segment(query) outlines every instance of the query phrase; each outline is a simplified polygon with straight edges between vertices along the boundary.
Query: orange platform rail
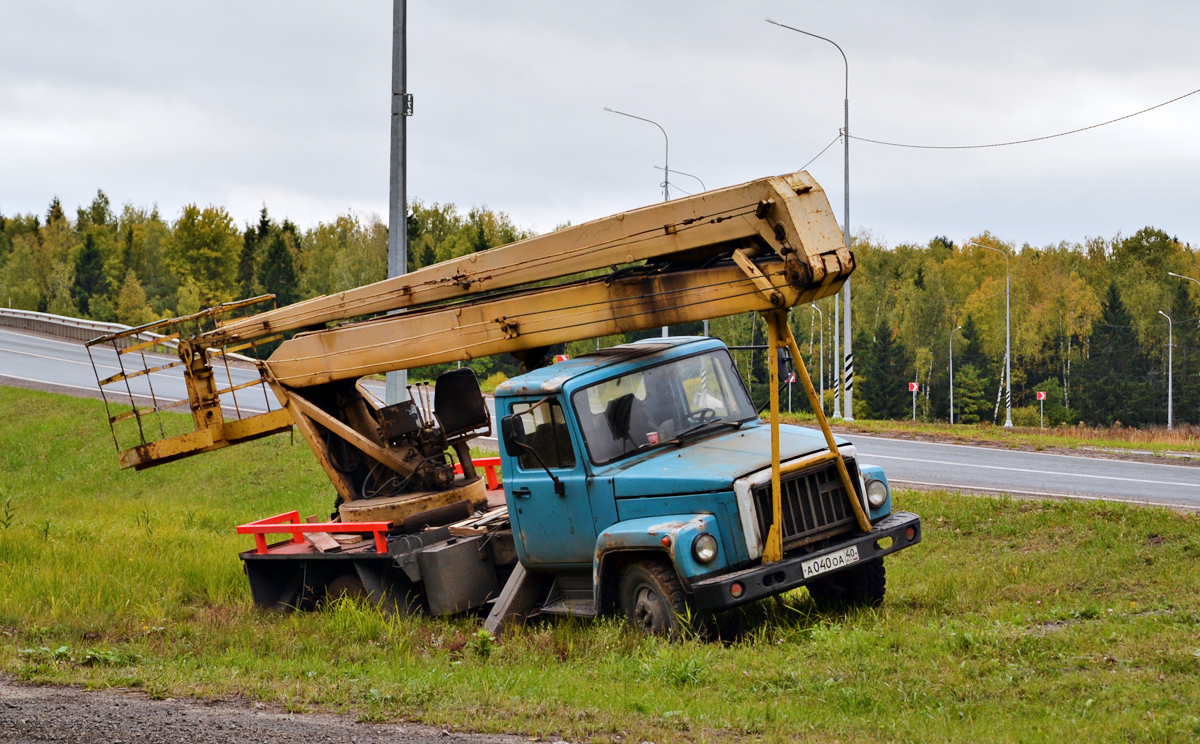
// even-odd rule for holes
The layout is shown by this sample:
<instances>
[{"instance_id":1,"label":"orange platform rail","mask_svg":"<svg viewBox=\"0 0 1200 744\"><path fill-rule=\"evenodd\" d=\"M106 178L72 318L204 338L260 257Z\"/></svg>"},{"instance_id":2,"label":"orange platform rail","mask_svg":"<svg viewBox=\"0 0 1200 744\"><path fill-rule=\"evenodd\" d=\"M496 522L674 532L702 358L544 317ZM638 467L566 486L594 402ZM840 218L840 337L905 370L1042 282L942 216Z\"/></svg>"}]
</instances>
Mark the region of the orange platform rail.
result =
<instances>
[{"instance_id":1,"label":"orange platform rail","mask_svg":"<svg viewBox=\"0 0 1200 744\"><path fill-rule=\"evenodd\" d=\"M498 472L500 465L500 457L490 457L488 458L473 458L472 461L477 471L482 468L484 471L487 482L487 489L492 490L499 489L501 481ZM455 474L462 474L462 469L461 464L455 464Z\"/></svg>"},{"instance_id":2,"label":"orange platform rail","mask_svg":"<svg viewBox=\"0 0 1200 744\"><path fill-rule=\"evenodd\" d=\"M237 534L254 534L256 554L267 554L269 550L266 540L266 534L292 534L294 543L304 544L303 533L352 534L371 532L374 537L376 552L387 553L386 535L391 526L391 522L307 523L300 521L299 511L292 511L237 526L236 530Z\"/></svg>"}]
</instances>

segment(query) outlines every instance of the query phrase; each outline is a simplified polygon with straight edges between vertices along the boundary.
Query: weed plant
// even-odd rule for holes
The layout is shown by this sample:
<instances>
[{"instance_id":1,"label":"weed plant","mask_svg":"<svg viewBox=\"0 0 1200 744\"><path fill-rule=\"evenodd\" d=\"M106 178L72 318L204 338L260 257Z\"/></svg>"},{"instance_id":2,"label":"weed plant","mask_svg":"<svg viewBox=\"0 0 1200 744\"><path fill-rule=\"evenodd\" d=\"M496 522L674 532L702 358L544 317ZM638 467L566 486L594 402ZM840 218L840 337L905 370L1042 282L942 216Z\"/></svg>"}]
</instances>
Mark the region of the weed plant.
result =
<instances>
[{"instance_id":1,"label":"weed plant","mask_svg":"<svg viewBox=\"0 0 1200 744\"><path fill-rule=\"evenodd\" d=\"M819 613L803 590L689 625L695 629L676 642L637 637L616 618L536 620L497 640L482 630L479 617L438 618L393 616L351 599L336 600L317 612L282 614L255 610L236 554L251 547L250 538L233 534L234 524L297 508L302 514L328 511L331 491L303 444L279 436L138 473L118 471L98 402L0 388L0 451L21 455L0 460L0 484L22 498L9 527L0 531L0 671L30 682L140 688L155 696L239 697L278 705L289 711L335 710L365 721L412 720L449 728L604 742L743 740L785 741L1048 741L1191 741L1200 736L1200 526L1193 515L1107 503L1039 502L900 491L897 505L923 515L924 543L887 559L889 592L882 608Z\"/></svg>"}]
</instances>

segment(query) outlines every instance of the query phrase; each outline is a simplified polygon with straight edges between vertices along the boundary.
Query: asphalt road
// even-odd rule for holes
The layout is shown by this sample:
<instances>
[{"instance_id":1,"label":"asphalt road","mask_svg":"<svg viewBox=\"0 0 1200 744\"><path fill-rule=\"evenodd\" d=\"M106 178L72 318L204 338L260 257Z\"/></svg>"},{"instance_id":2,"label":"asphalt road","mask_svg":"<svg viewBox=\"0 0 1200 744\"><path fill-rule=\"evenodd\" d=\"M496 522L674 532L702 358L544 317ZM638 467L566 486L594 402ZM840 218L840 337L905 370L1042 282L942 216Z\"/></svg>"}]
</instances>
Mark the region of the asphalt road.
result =
<instances>
[{"instance_id":1,"label":"asphalt road","mask_svg":"<svg viewBox=\"0 0 1200 744\"><path fill-rule=\"evenodd\" d=\"M0 328L0 383L9 378L31 384L41 384L66 393L97 395L97 373L104 379L123 370L130 372L143 369L142 354L127 354L120 361L112 348L92 347L91 354L97 364L94 372L87 348L82 343ZM186 400L187 394L182 368L176 367L128 380L128 394L123 383L109 384L104 391L113 396L112 400L125 401L130 393L139 405L148 401L152 394L162 403ZM261 387L252 387L222 395L222 406L230 410L236 407L244 413L255 414L280 408L275 396ZM257 370L250 366L232 364L226 369L223 364L216 367L217 383L221 388L239 385L260 379ZM174 356L145 353L146 366L154 367L178 361ZM369 381L364 386L382 399L384 392L384 383Z\"/></svg>"},{"instance_id":2,"label":"asphalt road","mask_svg":"<svg viewBox=\"0 0 1200 744\"><path fill-rule=\"evenodd\" d=\"M858 449L860 460L883 466L894 485L1023 496L1097 499L1166 505L1200 509L1200 465L1162 463L1030 452L855 435L849 436ZM74 394L96 395L96 380L85 347L78 343L0 329L0 385L9 379ZM160 399L177 400L187 398L181 371L176 368L129 381L133 395L147 396L152 386ZM273 395L264 396L258 387L238 392L238 403L244 413L259 413L278 405ZM114 352L93 348L103 376L114 374L120 369ZM255 369L230 367L233 383L237 384L258 378ZM365 383L372 393L383 397L383 382ZM151 364L173 361L172 357L156 355ZM232 396L227 395L224 404L232 408ZM219 379L224 377L224 367L219 367Z\"/></svg>"},{"instance_id":3,"label":"asphalt road","mask_svg":"<svg viewBox=\"0 0 1200 744\"><path fill-rule=\"evenodd\" d=\"M1200 508L1200 465L1157 463L1060 454L1043 453L895 439L856 434L849 436L859 452L859 460L882 466L894 485L1038 497L1064 497L1120 501Z\"/></svg>"}]
</instances>

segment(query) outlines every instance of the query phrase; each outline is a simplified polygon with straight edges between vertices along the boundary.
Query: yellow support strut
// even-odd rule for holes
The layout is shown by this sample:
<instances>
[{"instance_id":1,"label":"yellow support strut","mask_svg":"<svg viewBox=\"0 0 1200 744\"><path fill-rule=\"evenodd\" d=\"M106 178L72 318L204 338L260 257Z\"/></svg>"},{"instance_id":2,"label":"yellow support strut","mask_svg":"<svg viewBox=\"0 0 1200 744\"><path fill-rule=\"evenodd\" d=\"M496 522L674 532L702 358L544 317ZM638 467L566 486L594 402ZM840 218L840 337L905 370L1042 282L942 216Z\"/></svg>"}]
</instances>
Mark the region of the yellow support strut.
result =
<instances>
[{"instance_id":1,"label":"yellow support strut","mask_svg":"<svg viewBox=\"0 0 1200 744\"><path fill-rule=\"evenodd\" d=\"M781 467L780 456L778 352L779 348L789 348L794 364L826 441L830 457L835 463L859 527L865 532L871 531L871 524L859 500L843 458L838 449L800 351L788 325L786 310L772 310L762 313L768 327L769 370L771 391L770 403L771 415L770 419L772 447L772 524L764 546L763 559L764 563L779 562L783 556L780 526L782 522L781 495Z\"/></svg>"}]
</instances>

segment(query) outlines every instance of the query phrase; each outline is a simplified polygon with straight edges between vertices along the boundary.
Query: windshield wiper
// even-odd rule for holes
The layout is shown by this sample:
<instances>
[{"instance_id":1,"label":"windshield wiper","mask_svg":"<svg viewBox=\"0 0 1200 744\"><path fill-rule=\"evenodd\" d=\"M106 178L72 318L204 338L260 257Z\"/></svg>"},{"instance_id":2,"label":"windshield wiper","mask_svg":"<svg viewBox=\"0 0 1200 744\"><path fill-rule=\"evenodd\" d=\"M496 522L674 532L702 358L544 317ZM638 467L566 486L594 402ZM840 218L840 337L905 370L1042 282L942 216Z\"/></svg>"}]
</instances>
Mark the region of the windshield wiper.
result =
<instances>
[{"instance_id":1,"label":"windshield wiper","mask_svg":"<svg viewBox=\"0 0 1200 744\"><path fill-rule=\"evenodd\" d=\"M741 421L731 421L723 419L719 419L711 421L703 422L681 432L674 437L659 444L671 444L682 445L687 437L700 433L708 429L720 426L730 426L736 428L740 428L743 422Z\"/></svg>"}]
</instances>

